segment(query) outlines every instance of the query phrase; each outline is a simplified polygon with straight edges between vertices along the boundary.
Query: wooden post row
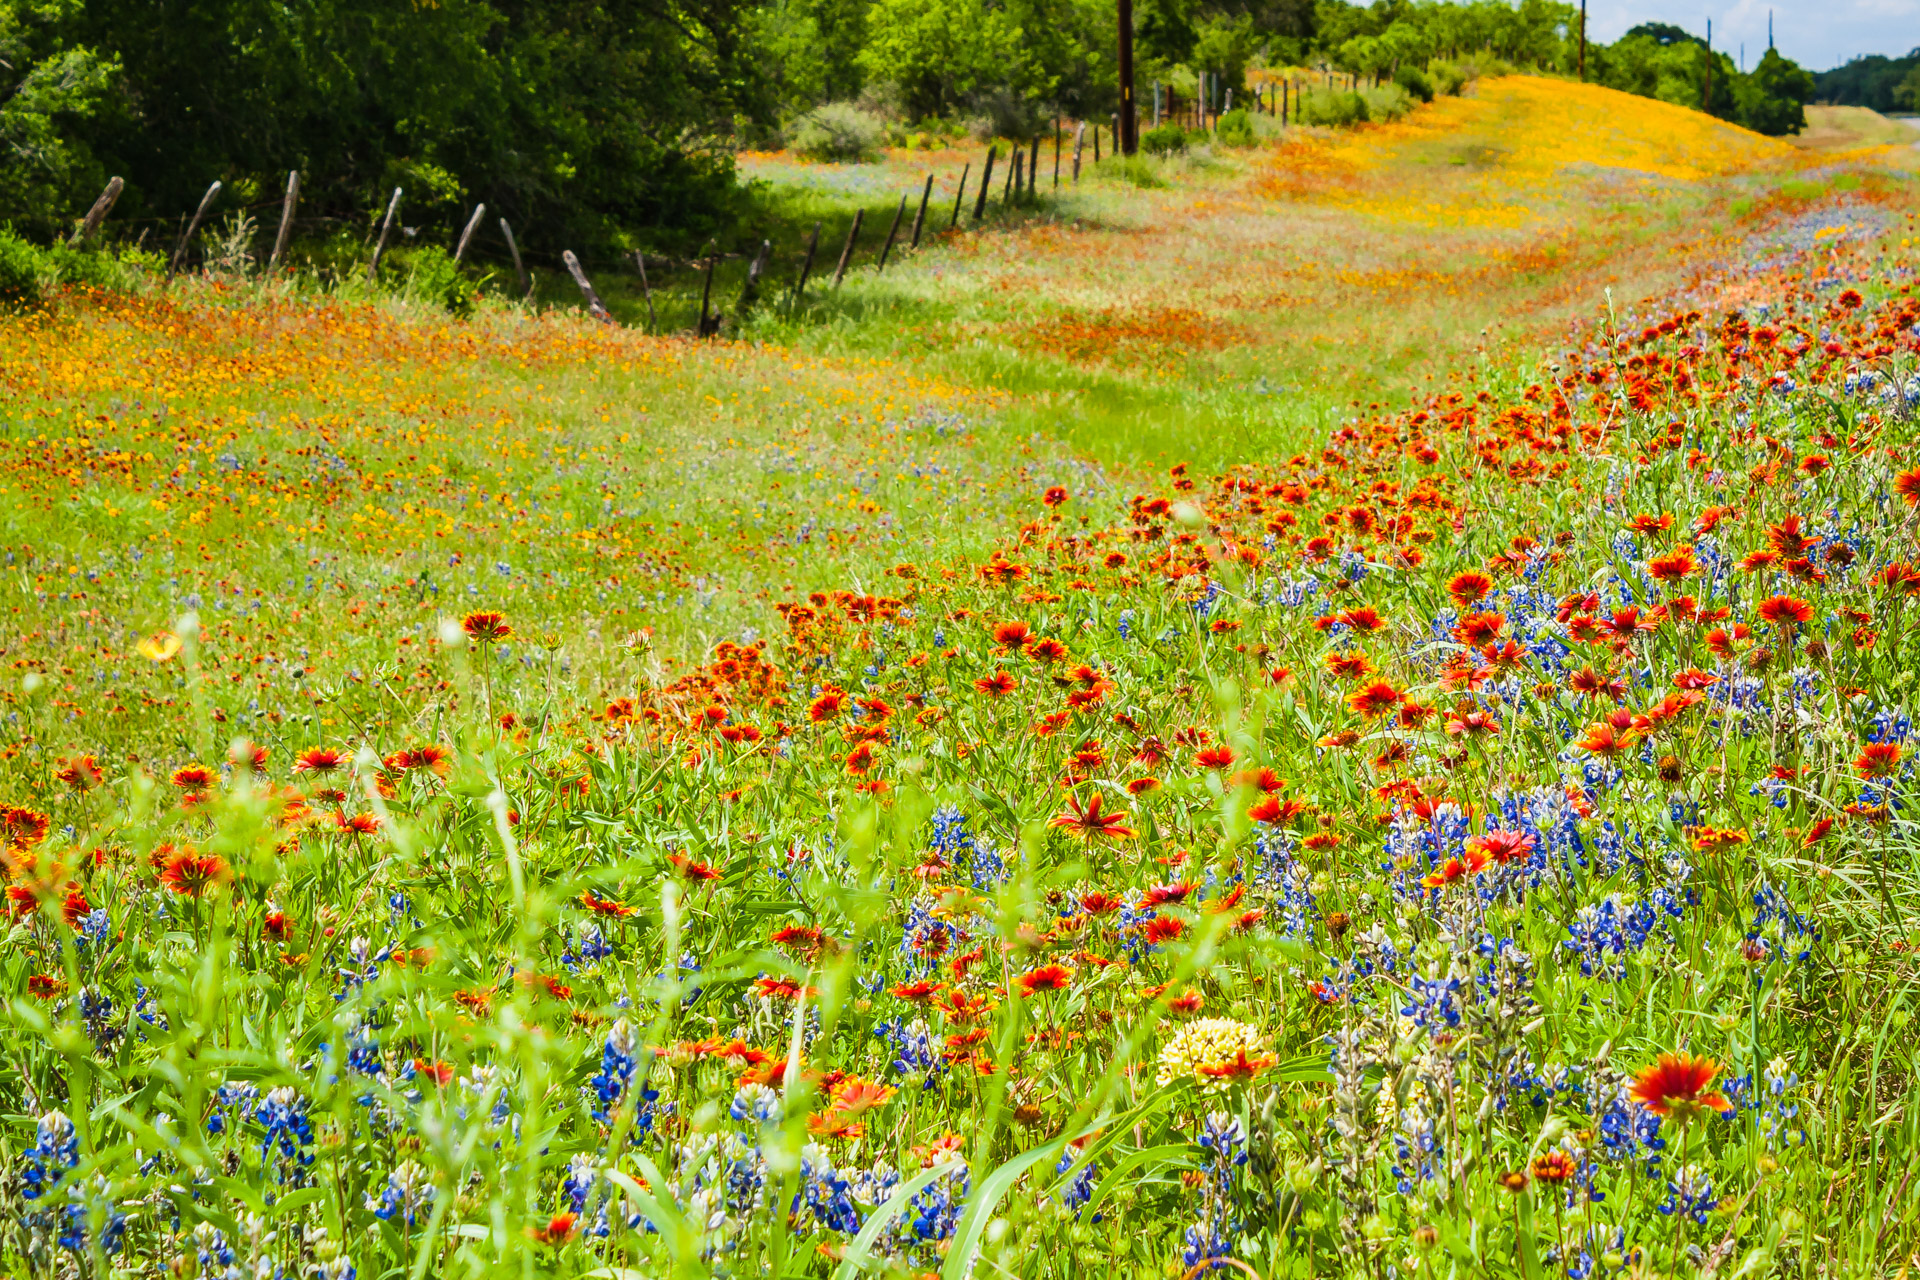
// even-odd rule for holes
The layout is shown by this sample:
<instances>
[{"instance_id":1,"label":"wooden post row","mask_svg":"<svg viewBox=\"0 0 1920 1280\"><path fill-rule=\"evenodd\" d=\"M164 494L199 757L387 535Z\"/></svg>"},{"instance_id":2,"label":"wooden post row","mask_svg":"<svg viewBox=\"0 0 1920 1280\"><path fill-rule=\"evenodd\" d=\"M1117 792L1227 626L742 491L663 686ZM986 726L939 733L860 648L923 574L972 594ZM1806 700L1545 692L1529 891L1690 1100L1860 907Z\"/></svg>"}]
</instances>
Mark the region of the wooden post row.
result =
<instances>
[{"instance_id":1,"label":"wooden post row","mask_svg":"<svg viewBox=\"0 0 1920 1280\"><path fill-rule=\"evenodd\" d=\"M883 271L899 229L904 217L904 213L909 196L903 192L894 218L891 224L880 256L877 263L876 271Z\"/></svg>"},{"instance_id":2,"label":"wooden post row","mask_svg":"<svg viewBox=\"0 0 1920 1280\"><path fill-rule=\"evenodd\" d=\"M458 241L454 258L456 264L462 261L473 237L485 214L486 206L483 202L476 206L474 212L465 226Z\"/></svg>"},{"instance_id":3,"label":"wooden post row","mask_svg":"<svg viewBox=\"0 0 1920 1280\"><path fill-rule=\"evenodd\" d=\"M973 212L973 219L976 223L984 217L987 200L989 196L993 170L997 155L997 144L992 144L989 149L983 168L983 173Z\"/></svg>"},{"instance_id":4,"label":"wooden post row","mask_svg":"<svg viewBox=\"0 0 1920 1280\"><path fill-rule=\"evenodd\" d=\"M377 278L378 269L387 244L402 196L402 189L397 187L393 191L382 225L380 233L368 265L368 276L370 280Z\"/></svg>"},{"instance_id":5,"label":"wooden post row","mask_svg":"<svg viewBox=\"0 0 1920 1280\"><path fill-rule=\"evenodd\" d=\"M124 188L124 181L116 175L109 182L87 213L79 230L70 238L69 245L81 245L95 233L108 214Z\"/></svg>"},{"instance_id":6,"label":"wooden post row","mask_svg":"<svg viewBox=\"0 0 1920 1280\"><path fill-rule=\"evenodd\" d=\"M849 231L832 283L832 288L837 290L840 286L852 257L857 239L864 217L864 209L857 209Z\"/></svg>"},{"instance_id":7,"label":"wooden post row","mask_svg":"<svg viewBox=\"0 0 1920 1280\"><path fill-rule=\"evenodd\" d=\"M297 171L290 171L283 202L282 214L274 245L267 267L269 276L275 272L283 258L289 241L292 223L298 200L299 186L299 176Z\"/></svg>"},{"instance_id":8,"label":"wooden post row","mask_svg":"<svg viewBox=\"0 0 1920 1280\"><path fill-rule=\"evenodd\" d=\"M930 172L925 181L922 198L912 228L910 248L917 250L934 180L933 176Z\"/></svg>"},{"instance_id":9,"label":"wooden post row","mask_svg":"<svg viewBox=\"0 0 1920 1280\"><path fill-rule=\"evenodd\" d=\"M966 185L970 171L970 162L966 162L963 166L963 172L960 179L953 211L949 226L950 230L957 225L957 220L960 215L964 199Z\"/></svg>"},{"instance_id":10,"label":"wooden post row","mask_svg":"<svg viewBox=\"0 0 1920 1280\"><path fill-rule=\"evenodd\" d=\"M167 276L168 281L180 269L192 238L222 186L221 182L215 181L208 188L182 235L170 260Z\"/></svg>"}]
</instances>

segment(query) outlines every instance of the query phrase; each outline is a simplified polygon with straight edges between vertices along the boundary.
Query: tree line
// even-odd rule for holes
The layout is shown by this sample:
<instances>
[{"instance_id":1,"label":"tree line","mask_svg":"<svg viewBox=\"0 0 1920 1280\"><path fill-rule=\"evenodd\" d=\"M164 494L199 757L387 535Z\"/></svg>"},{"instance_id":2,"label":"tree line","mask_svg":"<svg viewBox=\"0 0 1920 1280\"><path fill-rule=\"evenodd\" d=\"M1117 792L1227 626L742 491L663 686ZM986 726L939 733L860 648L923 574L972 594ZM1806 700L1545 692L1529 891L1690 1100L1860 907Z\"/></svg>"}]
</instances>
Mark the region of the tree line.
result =
<instances>
[{"instance_id":1,"label":"tree line","mask_svg":"<svg viewBox=\"0 0 1920 1280\"><path fill-rule=\"evenodd\" d=\"M164 242L214 178L229 204L267 208L293 168L302 174L302 214L360 237L397 186L406 190L405 222L450 234L478 201L541 241L612 253L641 247L684 252L737 223L745 204L732 159L740 145L769 145L826 103L855 103L882 117L1015 137L1033 136L1057 117L1105 119L1119 101L1113 0L242 0L0 0L0 222L49 236L69 227L111 174L126 179L113 222L121 235L142 227ZM1447 59L1565 74L1695 107L1772 134L1798 129L1814 80L1772 49L1750 73L1678 27L1644 26L1609 46L1583 42L1579 8L1549 0L1379 0L1135 0L1135 99L1156 83L1206 83L1244 94L1249 67L1309 65L1382 80Z\"/></svg>"}]
</instances>

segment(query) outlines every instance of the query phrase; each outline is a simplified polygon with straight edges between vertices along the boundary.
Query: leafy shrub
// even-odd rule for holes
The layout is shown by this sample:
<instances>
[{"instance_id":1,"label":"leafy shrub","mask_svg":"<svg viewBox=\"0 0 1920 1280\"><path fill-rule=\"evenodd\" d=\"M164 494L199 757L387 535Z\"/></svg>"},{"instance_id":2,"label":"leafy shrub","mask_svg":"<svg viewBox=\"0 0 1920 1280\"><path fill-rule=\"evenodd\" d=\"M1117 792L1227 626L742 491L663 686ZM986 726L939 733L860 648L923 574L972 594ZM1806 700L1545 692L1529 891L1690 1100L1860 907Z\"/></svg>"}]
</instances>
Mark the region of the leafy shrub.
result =
<instances>
[{"instance_id":1,"label":"leafy shrub","mask_svg":"<svg viewBox=\"0 0 1920 1280\"><path fill-rule=\"evenodd\" d=\"M1300 124L1336 127L1363 122L1369 119L1367 99L1360 93L1339 89L1313 88L1302 94L1298 101L1296 119Z\"/></svg>"},{"instance_id":2,"label":"leafy shrub","mask_svg":"<svg viewBox=\"0 0 1920 1280\"><path fill-rule=\"evenodd\" d=\"M479 291L475 283L468 278L446 250L439 246L426 246L406 253L404 264L405 272L400 290L408 296L439 305L455 316L466 317L474 310Z\"/></svg>"},{"instance_id":3,"label":"leafy shrub","mask_svg":"<svg viewBox=\"0 0 1920 1280\"><path fill-rule=\"evenodd\" d=\"M1389 83L1379 87L1360 90L1360 96L1365 100L1365 120L1377 122L1387 122L1399 119L1408 113L1414 105L1414 100L1407 90L1395 83Z\"/></svg>"},{"instance_id":4,"label":"leafy shrub","mask_svg":"<svg viewBox=\"0 0 1920 1280\"><path fill-rule=\"evenodd\" d=\"M1236 108L1222 114L1216 122L1215 137L1220 144L1231 147L1254 147L1259 139L1251 116L1245 109Z\"/></svg>"},{"instance_id":5,"label":"leafy shrub","mask_svg":"<svg viewBox=\"0 0 1920 1280\"><path fill-rule=\"evenodd\" d=\"M1426 73L1436 95L1458 95L1467 83L1468 77L1460 67L1450 61L1438 60L1430 64Z\"/></svg>"},{"instance_id":6,"label":"leafy shrub","mask_svg":"<svg viewBox=\"0 0 1920 1280\"><path fill-rule=\"evenodd\" d=\"M1393 82L1413 97L1424 103L1431 103L1436 95L1433 83L1420 68L1411 64L1401 65L1393 77Z\"/></svg>"},{"instance_id":7,"label":"leafy shrub","mask_svg":"<svg viewBox=\"0 0 1920 1280\"><path fill-rule=\"evenodd\" d=\"M883 135L883 125L878 119L850 103L829 103L815 109L799 119L790 132L790 144L797 152L812 159L834 162L851 162L872 158L878 151Z\"/></svg>"},{"instance_id":8,"label":"leafy shrub","mask_svg":"<svg viewBox=\"0 0 1920 1280\"><path fill-rule=\"evenodd\" d=\"M43 297L40 254L33 246L13 233L10 228L0 228L0 305L12 308L32 306Z\"/></svg>"},{"instance_id":9,"label":"leafy shrub","mask_svg":"<svg viewBox=\"0 0 1920 1280\"><path fill-rule=\"evenodd\" d=\"M1140 149L1147 154L1157 156L1167 156L1185 152L1189 144L1189 132L1181 125L1168 123L1149 130L1142 134L1139 140Z\"/></svg>"},{"instance_id":10,"label":"leafy shrub","mask_svg":"<svg viewBox=\"0 0 1920 1280\"><path fill-rule=\"evenodd\" d=\"M46 248L36 246L7 227L0 227L0 307L30 307L43 301L54 288L64 284L106 289L132 288L149 256L140 254L142 261L122 261L103 249L74 248L61 244Z\"/></svg>"}]
</instances>

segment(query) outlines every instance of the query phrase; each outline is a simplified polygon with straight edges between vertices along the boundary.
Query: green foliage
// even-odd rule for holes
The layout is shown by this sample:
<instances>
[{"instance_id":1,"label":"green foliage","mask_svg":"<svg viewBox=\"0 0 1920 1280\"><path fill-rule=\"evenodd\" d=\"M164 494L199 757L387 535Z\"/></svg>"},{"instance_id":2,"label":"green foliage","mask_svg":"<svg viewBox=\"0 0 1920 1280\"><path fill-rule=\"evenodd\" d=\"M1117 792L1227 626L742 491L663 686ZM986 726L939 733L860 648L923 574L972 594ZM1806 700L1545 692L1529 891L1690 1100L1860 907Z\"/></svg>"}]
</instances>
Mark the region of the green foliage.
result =
<instances>
[{"instance_id":1,"label":"green foliage","mask_svg":"<svg viewBox=\"0 0 1920 1280\"><path fill-rule=\"evenodd\" d=\"M1244 109L1237 108L1221 115L1216 122L1215 140L1222 145L1241 148L1252 147L1258 144L1259 139L1251 115Z\"/></svg>"},{"instance_id":2,"label":"green foliage","mask_svg":"<svg viewBox=\"0 0 1920 1280\"><path fill-rule=\"evenodd\" d=\"M463 317L471 315L478 301L479 287L453 259L451 254L439 246L425 246L392 254L394 268L404 271L402 290L406 295L437 304L453 315Z\"/></svg>"},{"instance_id":3,"label":"green foliage","mask_svg":"<svg viewBox=\"0 0 1920 1280\"><path fill-rule=\"evenodd\" d=\"M77 126L109 110L108 91L119 69L114 58L73 40L68 32L80 9L80 0L0 0L0 215L51 225L91 198L106 181L102 166L76 131Z\"/></svg>"},{"instance_id":4,"label":"green foliage","mask_svg":"<svg viewBox=\"0 0 1920 1280\"><path fill-rule=\"evenodd\" d=\"M1446 60L1436 60L1428 65L1426 73L1435 96L1444 95L1458 95L1471 77L1461 66Z\"/></svg>"},{"instance_id":5,"label":"green foliage","mask_svg":"<svg viewBox=\"0 0 1920 1280\"><path fill-rule=\"evenodd\" d=\"M1752 73L1741 77L1734 89L1739 121L1747 127L1768 135L1797 134L1806 127L1804 104L1812 98L1817 87L1814 76L1769 48Z\"/></svg>"},{"instance_id":6,"label":"green foliage","mask_svg":"<svg viewBox=\"0 0 1920 1280\"><path fill-rule=\"evenodd\" d=\"M1434 81L1418 67L1408 63L1394 73L1393 82L1398 85L1411 96L1424 103L1431 102L1436 95Z\"/></svg>"},{"instance_id":7,"label":"green foliage","mask_svg":"<svg viewBox=\"0 0 1920 1280\"><path fill-rule=\"evenodd\" d=\"M1140 149L1146 154L1156 156L1166 156L1183 153L1187 150L1189 143L1189 131L1178 124L1168 123L1142 133L1139 140Z\"/></svg>"},{"instance_id":8,"label":"green foliage","mask_svg":"<svg viewBox=\"0 0 1920 1280\"><path fill-rule=\"evenodd\" d=\"M1099 168L1103 176L1114 178L1140 189L1155 189L1165 187L1167 182L1156 165L1145 157L1138 155L1122 155L1106 159Z\"/></svg>"},{"instance_id":9,"label":"green foliage","mask_svg":"<svg viewBox=\"0 0 1920 1280\"><path fill-rule=\"evenodd\" d=\"M1367 100L1362 94L1342 89L1330 89L1315 87L1301 94L1297 100L1295 119L1298 124L1314 126L1341 126L1364 122L1369 119Z\"/></svg>"},{"instance_id":10,"label":"green foliage","mask_svg":"<svg viewBox=\"0 0 1920 1280\"><path fill-rule=\"evenodd\" d=\"M1861 106L1883 112L1903 109L1920 111L1920 98L1914 97L1911 89L1903 93L1904 86L1920 87L1913 78L1920 73L1920 47L1916 47L1903 57L1891 58L1877 54L1854 58L1841 66L1815 75L1815 95L1818 100L1838 105Z\"/></svg>"},{"instance_id":11,"label":"green foliage","mask_svg":"<svg viewBox=\"0 0 1920 1280\"><path fill-rule=\"evenodd\" d=\"M789 144L794 150L812 159L837 162L850 162L873 158L877 154L884 137L884 126L876 117L853 104L844 103L826 103L803 116L790 131Z\"/></svg>"},{"instance_id":12,"label":"green foliage","mask_svg":"<svg viewBox=\"0 0 1920 1280\"><path fill-rule=\"evenodd\" d=\"M0 307L15 309L40 304L56 287L72 286L102 289L124 289L133 287L144 274L143 268L156 261L145 255L128 262L100 249L59 244L42 248L16 233L10 226L0 226Z\"/></svg>"},{"instance_id":13,"label":"green foliage","mask_svg":"<svg viewBox=\"0 0 1920 1280\"><path fill-rule=\"evenodd\" d=\"M858 57L867 77L895 85L909 117L976 113L994 97L1053 102L1083 72L1091 47L1105 48L1105 36L1093 27L1090 14L1066 0L878 0L868 13L869 41Z\"/></svg>"}]
</instances>

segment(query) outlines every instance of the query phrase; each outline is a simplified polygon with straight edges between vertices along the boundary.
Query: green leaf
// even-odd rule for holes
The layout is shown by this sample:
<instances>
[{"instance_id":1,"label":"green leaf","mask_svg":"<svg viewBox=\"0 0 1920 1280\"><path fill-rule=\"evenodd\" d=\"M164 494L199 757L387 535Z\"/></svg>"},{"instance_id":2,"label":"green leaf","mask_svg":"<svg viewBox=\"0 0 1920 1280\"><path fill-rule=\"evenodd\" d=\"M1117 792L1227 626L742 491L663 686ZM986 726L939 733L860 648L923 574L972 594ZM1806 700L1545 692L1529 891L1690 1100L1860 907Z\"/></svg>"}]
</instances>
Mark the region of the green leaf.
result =
<instances>
[{"instance_id":1,"label":"green leaf","mask_svg":"<svg viewBox=\"0 0 1920 1280\"><path fill-rule=\"evenodd\" d=\"M984 1230L999 1202L1016 1180L1030 1168L1044 1159L1056 1156L1066 1147L1068 1139L1064 1137L1014 1157L995 1168L981 1183L975 1194L971 1196L957 1228L941 1271L942 1280L963 1280L969 1273Z\"/></svg>"}]
</instances>

